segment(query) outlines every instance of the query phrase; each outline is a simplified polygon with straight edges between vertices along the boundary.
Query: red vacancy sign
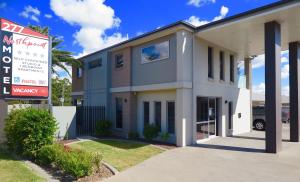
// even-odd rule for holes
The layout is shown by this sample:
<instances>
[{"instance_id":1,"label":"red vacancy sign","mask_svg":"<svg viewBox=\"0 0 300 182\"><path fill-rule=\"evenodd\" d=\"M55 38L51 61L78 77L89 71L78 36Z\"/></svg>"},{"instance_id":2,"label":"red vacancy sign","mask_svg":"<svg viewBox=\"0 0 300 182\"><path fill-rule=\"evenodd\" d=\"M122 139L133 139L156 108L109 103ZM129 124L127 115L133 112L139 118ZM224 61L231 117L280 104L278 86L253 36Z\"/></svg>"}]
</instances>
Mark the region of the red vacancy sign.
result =
<instances>
[{"instance_id":1,"label":"red vacancy sign","mask_svg":"<svg viewBox=\"0 0 300 182\"><path fill-rule=\"evenodd\" d=\"M14 23L5 19L1 19L0 44L1 48L0 53L0 98L16 98L20 99L25 98L40 99L44 99L48 98L49 80L49 41L48 36L42 34L34 31L29 28Z\"/></svg>"}]
</instances>

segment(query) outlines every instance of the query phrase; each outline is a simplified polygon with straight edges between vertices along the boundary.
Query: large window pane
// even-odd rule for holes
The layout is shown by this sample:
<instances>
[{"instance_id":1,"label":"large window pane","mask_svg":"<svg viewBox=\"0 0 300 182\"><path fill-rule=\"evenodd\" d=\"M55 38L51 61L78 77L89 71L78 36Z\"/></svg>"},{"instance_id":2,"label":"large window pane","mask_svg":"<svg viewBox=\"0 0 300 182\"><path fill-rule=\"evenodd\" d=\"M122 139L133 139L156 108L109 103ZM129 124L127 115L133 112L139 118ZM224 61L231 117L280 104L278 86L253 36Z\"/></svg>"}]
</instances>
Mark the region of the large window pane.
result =
<instances>
[{"instance_id":1,"label":"large window pane","mask_svg":"<svg viewBox=\"0 0 300 182\"><path fill-rule=\"evenodd\" d=\"M155 122L156 126L158 126L161 131L161 102L155 102L154 106L155 108Z\"/></svg>"},{"instance_id":2,"label":"large window pane","mask_svg":"<svg viewBox=\"0 0 300 182\"><path fill-rule=\"evenodd\" d=\"M146 47L141 50L141 59L142 63L146 63L160 60L169 58L169 41L167 41L160 43L156 44Z\"/></svg>"},{"instance_id":3,"label":"large window pane","mask_svg":"<svg viewBox=\"0 0 300 182\"><path fill-rule=\"evenodd\" d=\"M116 98L116 128L123 128L123 107L122 98Z\"/></svg>"},{"instance_id":4,"label":"large window pane","mask_svg":"<svg viewBox=\"0 0 300 182\"><path fill-rule=\"evenodd\" d=\"M149 112L150 107L149 106L149 102L144 102L143 104L144 110L144 114L143 112L144 116L144 125L146 125L150 123L150 117L149 119L150 114L149 116L150 110Z\"/></svg>"},{"instance_id":5,"label":"large window pane","mask_svg":"<svg viewBox=\"0 0 300 182\"><path fill-rule=\"evenodd\" d=\"M123 67L124 63L123 56L123 54L119 54L115 56L115 68L119 68Z\"/></svg>"},{"instance_id":6,"label":"large window pane","mask_svg":"<svg viewBox=\"0 0 300 182\"><path fill-rule=\"evenodd\" d=\"M168 133L174 134L175 132L175 102L167 102L167 117L168 129Z\"/></svg>"},{"instance_id":7,"label":"large window pane","mask_svg":"<svg viewBox=\"0 0 300 182\"><path fill-rule=\"evenodd\" d=\"M198 123L197 126L197 138L198 140L205 139L209 137L208 124L209 123Z\"/></svg>"},{"instance_id":8,"label":"large window pane","mask_svg":"<svg viewBox=\"0 0 300 182\"><path fill-rule=\"evenodd\" d=\"M209 99L205 98L198 97L197 100L197 122L201 122L208 121L208 100Z\"/></svg>"},{"instance_id":9,"label":"large window pane","mask_svg":"<svg viewBox=\"0 0 300 182\"><path fill-rule=\"evenodd\" d=\"M102 59L98 59L93 61L92 61L88 63L88 68L91 69L98 67L101 67L102 65Z\"/></svg>"}]
</instances>

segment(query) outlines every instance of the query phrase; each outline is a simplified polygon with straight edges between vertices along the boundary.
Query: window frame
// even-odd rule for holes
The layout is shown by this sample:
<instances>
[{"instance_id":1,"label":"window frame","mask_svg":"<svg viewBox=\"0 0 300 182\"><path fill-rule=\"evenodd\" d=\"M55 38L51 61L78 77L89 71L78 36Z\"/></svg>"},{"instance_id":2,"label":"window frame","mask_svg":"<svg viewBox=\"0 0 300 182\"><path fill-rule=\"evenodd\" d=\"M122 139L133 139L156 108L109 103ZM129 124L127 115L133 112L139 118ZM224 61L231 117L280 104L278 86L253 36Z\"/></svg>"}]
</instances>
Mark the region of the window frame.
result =
<instances>
[{"instance_id":1,"label":"window frame","mask_svg":"<svg viewBox=\"0 0 300 182\"><path fill-rule=\"evenodd\" d=\"M210 79L214 79L214 65L213 67L214 63L214 51L213 47L210 47L209 45L208 49L207 53L208 53L207 61L208 65L207 66L208 74L208 78Z\"/></svg>"},{"instance_id":2,"label":"window frame","mask_svg":"<svg viewBox=\"0 0 300 182\"><path fill-rule=\"evenodd\" d=\"M230 82L233 83L235 82L235 71L233 70L235 70L234 66L234 62L235 58L234 55L231 54L230 57Z\"/></svg>"},{"instance_id":3,"label":"window frame","mask_svg":"<svg viewBox=\"0 0 300 182\"><path fill-rule=\"evenodd\" d=\"M155 62L165 60L170 58L170 40L164 40L166 41L162 41L157 43L153 43L149 45L145 46L140 49L141 59L141 64L146 64ZM160 58L149 61L144 61L143 58L143 49L148 48L152 46L154 46L158 44L162 44L164 43L167 42L168 44L168 56L163 58Z\"/></svg>"},{"instance_id":4,"label":"window frame","mask_svg":"<svg viewBox=\"0 0 300 182\"><path fill-rule=\"evenodd\" d=\"M118 129L123 129L123 119L124 121L123 114L124 110L123 109L123 98L117 97L115 99L115 110L116 108L115 115L116 113L115 128ZM118 116L118 112L119 110L118 105L120 101L121 107L121 112L120 110L121 114L121 121L119 121Z\"/></svg>"},{"instance_id":5,"label":"window frame","mask_svg":"<svg viewBox=\"0 0 300 182\"><path fill-rule=\"evenodd\" d=\"M115 56L115 69L120 69L124 67L124 55L121 53L117 54ZM122 58L122 64L121 65L117 63L117 58L121 56Z\"/></svg>"},{"instance_id":6,"label":"window frame","mask_svg":"<svg viewBox=\"0 0 300 182\"><path fill-rule=\"evenodd\" d=\"M150 102L148 101L143 101L143 122L145 127L148 123L149 126L150 122ZM145 112L146 114L145 110L146 112L145 104L148 104L148 109L147 113L148 111L147 116L147 122L146 120L146 116Z\"/></svg>"},{"instance_id":7,"label":"window frame","mask_svg":"<svg viewBox=\"0 0 300 182\"><path fill-rule=\"evenodd\" d=\"M96 59L88 62L88 69L90 70L98 67L102 67L103 63L102 58L98 58L100 59ZM93 65L93 63L97 62L95 61L99 61L100 62Z\"/></svg>"},{"instance_id":8,"label":"window frame","mask_svg":"<svg viewBox=\"0 0 300 182\"><path fill-rule=\"evenodd\" d=\"M219 57L220 59L219 58L220 64L219 66L220 72L219 71L220 76L219 76L221 81L225 81L225 64L224 64L225 62L224 57L225 59L225 55L224 51L220 51Z\"/></svg>"},{"instance_id":9,"label":"window frame","mask_svg":"<svg viewBox=\"0 0 300 182\"><path fill-rule=\"evenodd\" d=\"M77 67L76 70L76 77L78 78L82 78L83 76L83 68L79 67Z\"/></svg>"},{"instance_id":10,"label":"window frame","mask_svg":"<svg viewBox=\"0 0 300 182\"><path fill-rule=\"evenodd\" d=\"M160 101L154 101L154 119L155 125L159 127L159 131L162 131L161 127L162 121L162 102ZM160 106L159 116L157 116L157 110L158 112L157 107L156 103L157 105L159 102ZM160 118L159 119L159 121L156 119ZM159 122L159 124L157 123Z\"/></svg>"}]
</instances>

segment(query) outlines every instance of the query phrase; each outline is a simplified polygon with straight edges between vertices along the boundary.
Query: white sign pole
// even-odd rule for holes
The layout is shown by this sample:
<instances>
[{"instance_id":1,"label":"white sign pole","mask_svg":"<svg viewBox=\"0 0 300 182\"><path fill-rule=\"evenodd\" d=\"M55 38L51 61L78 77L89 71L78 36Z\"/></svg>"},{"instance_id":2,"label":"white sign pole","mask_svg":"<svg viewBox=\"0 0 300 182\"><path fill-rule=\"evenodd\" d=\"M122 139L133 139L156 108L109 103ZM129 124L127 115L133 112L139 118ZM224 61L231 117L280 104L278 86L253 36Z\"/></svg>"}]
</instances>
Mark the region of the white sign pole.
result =
<instances>
[{"instance_id":1,"label":"white sign pole","mask_svg":"<svg viewBox=\"0 0 300 182\"><path fill-rule=\"evenodd\" d=\"M51 114L52 112L52 38L49 34L49 55L48 53L49 57L49 70L48 68L49 72L48 70L49 77L48 75L49 79L48 84L49 91L48 94L49 92L48 97L48 103Z\"/></svg>"}]
</instances>

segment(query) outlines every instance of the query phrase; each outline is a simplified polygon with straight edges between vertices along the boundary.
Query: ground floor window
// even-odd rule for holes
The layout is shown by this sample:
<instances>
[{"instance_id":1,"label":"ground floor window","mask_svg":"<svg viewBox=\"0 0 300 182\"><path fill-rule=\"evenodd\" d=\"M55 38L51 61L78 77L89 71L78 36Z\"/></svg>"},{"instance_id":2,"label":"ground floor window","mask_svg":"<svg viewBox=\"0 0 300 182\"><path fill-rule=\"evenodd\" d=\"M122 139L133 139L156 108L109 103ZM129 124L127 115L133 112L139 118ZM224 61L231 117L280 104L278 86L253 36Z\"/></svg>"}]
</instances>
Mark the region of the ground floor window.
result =
<instances>
[{"instance_id":1,"label":"ground floor window","mask_svg":"<svg viewBox=\"0 0 300 182\"><path fill-rule=\"evenodd\" d=\"M157 127L159 127L160 132L161 130L161 102L154 102L154 111L155 111L154 113L155 123Z\"/></svg>"},{"instance_id":2,"label":"ground floor window","mask_svg":"<svg viewBox=\"0 0 300 182\"><path fill-rule=\"evenodd\" d=\"M175 134L175 102L173 101L169 102L167 102L167 119L168 133L173 134Z\"/></svg>"},{"instance_id":3,"label":"ground floor window","mask_svg":"<svg viewBox=\"0 0 300 182\"><path fill-rule=\"evenodd\" d=\"M144 121L144 126L149 124L150 122L150 106L149 102L143 102L143 109L144 113L143 111Z\"/></svg>"},{"instance_id":4,"label":"ground floor window","mask_svg":"<svg viewBox=\"0 0 300 182\"><path fill-rule=\"evenodd\" d=\"M122 98L116 98L116 128L123 128L123 102Z\"/></svg>"}]
</instances>

